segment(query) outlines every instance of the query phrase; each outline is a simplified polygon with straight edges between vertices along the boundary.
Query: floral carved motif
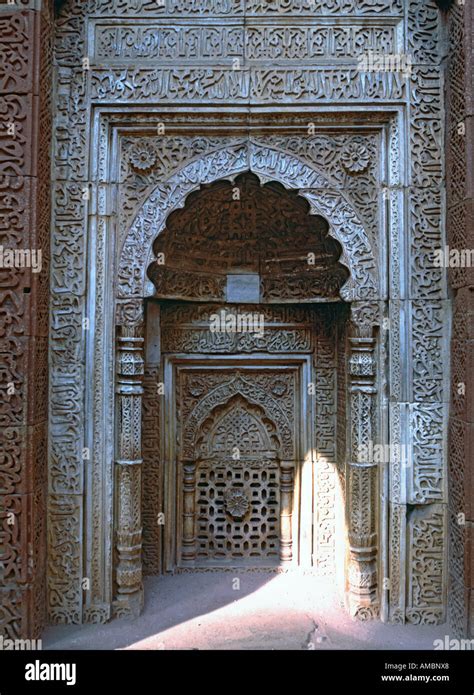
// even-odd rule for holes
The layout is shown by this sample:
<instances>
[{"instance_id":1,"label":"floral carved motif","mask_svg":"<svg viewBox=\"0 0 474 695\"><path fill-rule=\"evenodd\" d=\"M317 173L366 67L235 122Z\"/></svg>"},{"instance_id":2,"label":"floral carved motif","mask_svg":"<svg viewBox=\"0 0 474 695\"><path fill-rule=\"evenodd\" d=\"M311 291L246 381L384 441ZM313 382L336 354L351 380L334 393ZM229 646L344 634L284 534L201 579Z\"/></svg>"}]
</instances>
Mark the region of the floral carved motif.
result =
<instances>
[{"instance_id":1,"label":"floral carved motif","mask_svg":"<svg viewBox=\"0 0 474 695\"><path fill-rule=\"evenodd\" d=\"M341 157L341 161L345 169L352 174L359 174L366 170L370 161L370 154L366 146L362 143L351 140L345 147Z\"/></svg>"},{"instance_id":2,"label":"floral carved motif","mask_svg":"<svg viewBox=\"0 0 474 695\"><path fill-rule=\"evenodd\" d=\"M118 227L125 237L116 286L121 300L117 313L119 324L141 324L146 271L152 241L163 231L169 212L183 205L187 195L204 184L252 170L262 178L301 191L311 205L312 216L322 215L344 251L338 262L351 270L343 299L382 298L387 247L394 270L390 279L390 297L443 298L443 273L429 270L427 259L442 237L442 88L439 61L439 14L433 1L403 0L201 0L166 0L163 6L151 0L92 0L86 3L68 1L63 6L56 31L57 101L54 143L56 212L53 239L51 358L52 367L50 476L53 493L74 497L74 506L52 498L49 514L54 551L50 563L50 617L59 622L106 618L100 607L110 602L104 569L112 565L106 527L111 525L112 488L105 482L111 438L94 436L94 456L90 475L81 457L86 427L83 416L85 338L82 323L88 304L98 308L91 350L101 364L113 363L113 353L107 350L107 324L101 319L107 300L116 290L104 260L116 252L104 243L115 236L100 229L97 257L89 259L97 287L91 296L84 250L95 245L96 229L88 230L84 220L95 217L82 197L84 180L120 181ZM441 409L443 384L439 368L442 353L437 305L423 311L432 316L427 342L422 340L425 318L418 306L403 300L392 313L402 339L390 328L391 398L404 403L411 400L402 381L413 385L413 399L424 404L410 411L418 424L421 444L425 438L424 418L437 418L436 442L442 435ZM297 104L318 102L325 120L339 135L307 137L305 128L292 137L281 136L279 117L268 116L272 124L256 146L248 136L221 136L215 126L223 127L225 115L196 122L193 105L233 102L248 105L250 95L262 103L282 105L293 111ZM311 340L306 326L269 328L263 341L241 335L237 341L211 341L209 332L200 326L187 333L178 328L167 336L167 351L253 352L310 352ZM391 573L396 621L405 617L405 568L424 577L431 571L430 563L405 552L406 514L401 501L397 534L392 525ZM409 81L395 74L361 74L354 62L364 49L393 51L402 39L418 65ZM426 447L415 458L416 477L412 484L413 502L424 504L441 499L444 473L441 448L427 458ZM180 132L207 133L206 137L167 134L160 146L129 157L137 139L149 140L157 125L144 112L162 108L170 117L174 104L182 102L190 112L179 122ZM100 390L109 377L99 364L86 400L94 404L94 435L98 435L110 391ZM391 128L390 143L383 157L376 104L409 116L407 129ZM231 22L246 17L250 59L263 63L242 71L232 71L229 58L243 49L241 26L235 33ZM82 611L83 546L82 532L91 539L91 605ZM411 602L409 620L431 620L433 604L429 586L422 603ZM356 140L371 153L367 166L361 146L345 152L345 141L354 141L354 104L367 132ZM387 161L392 190L381 206L380 163ZM330 374L321 369L318 378L330 403L318 402L317 408L332 410ZM371 379L368 360L353 358L353 379ZM179 21L189 41L179 44L156 42L156 26L166 38L178 34ZM69 532L73 572L61 557L63 527ZM371 492L362 476L355 474L349 481L364 501ZM85 37L92 37L92 71L78 68L87 52ZM125 132L123 151L113 149L111 134L118 125ZM325 446L330 451L334 432L315 417ZM184 59L206 62L195 65L150 65L150 61ZM359 561L360 576L354 576L354 587L372 579L371 569ZM390 228L385 239L380 213L386 202L390 210ZM104 104L111 111L92 130L87 127ZM411 276L402 278L407 264L400 246L402 238L407 240ZM293 298L309 291L304 280L292 281ZM359 394L353 403L355 412L366 413L366 394ZM266 285L267 295L282 297L274 276ZM216 289L202 286L201 297L222 296L222 284ZM413 187L404 201L401 181L406 172ZM285 49L280 39L283 31L299 38ZM331 56L336 65L318 65L318 53ZM324 548L324 514L320 515L320 539ZM232 130L239 120L234 112L226 122ZM89 509L80 499L90 493L94 489ZM403 350L408 341L415 368ZM362 514L358 497L353 522ZM300 61L309 57L315 63L301 68ZM372 608L364 607L359 617L370 615ZM88 162L89 152L98 153L96 161ZM102 509L99 500L109 500L109 509ZM132 489L125 477L121 490ZM262 64L277 59L286 65ZM196 470L185 472L191 481ZM171 274L165 281L177 285ZM144 64L130 65L138 57ZM333 473L332 455L327 469ZM411 148L409 162L403 154Z\"/></svg>"},{"instance_id":3,"label":"floral carved motif","mask_svg":"<svg viewBox=\"0 0 474 695\"><path fill-rule=\"evenodd\" d=\"M250 507L249 501L246 495L238 488L232 488L224 493L224 502L226 511L234 518L239 519L245 516Z\"/></svg>"},{"instance_id":4,"label":"floral carved motif","mask_svg":"<svg viewBox=\"0 0 474 695\"><path fill-rule=\"evenodd\" d=\"M132 169L140 173L148 173L154 169L158 160L157 155L153 147L148 143L140 140L129 153L129 159Z\"/></svg>"}]
</instances>

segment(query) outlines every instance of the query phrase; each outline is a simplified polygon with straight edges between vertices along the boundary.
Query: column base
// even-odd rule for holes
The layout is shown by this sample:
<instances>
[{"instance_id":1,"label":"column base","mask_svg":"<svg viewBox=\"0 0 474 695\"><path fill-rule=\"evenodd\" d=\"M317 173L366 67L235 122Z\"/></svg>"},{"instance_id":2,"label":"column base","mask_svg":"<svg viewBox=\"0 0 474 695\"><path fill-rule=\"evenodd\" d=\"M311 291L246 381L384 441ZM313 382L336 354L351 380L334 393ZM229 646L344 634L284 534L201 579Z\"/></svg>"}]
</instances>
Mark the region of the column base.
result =
<instances>
[{"instance_id":1,"label":"column base","mask_svg":"<svg viewBox=\"0 0 474 695\"><path fill-rule=\"evenodd\" d=\"M350 616L362 622L365 622L379 618L379 613L380 607L376 598L373 601L354 596L349 596L348 605Z\"/></svg>"},{"instance_id":2,"label":"column base","mask_svg":"<svg viewBox=\"0 0 474 695\"><path fill-rule=\"evenodd\" d=\"M117 619L124 618L136 618L140 616L142 612L144 603L144 593L143 588L138 591L130 595L125 595L117 597L113 602L112 607L112 617Z\"/></svg>"}]
</instances>

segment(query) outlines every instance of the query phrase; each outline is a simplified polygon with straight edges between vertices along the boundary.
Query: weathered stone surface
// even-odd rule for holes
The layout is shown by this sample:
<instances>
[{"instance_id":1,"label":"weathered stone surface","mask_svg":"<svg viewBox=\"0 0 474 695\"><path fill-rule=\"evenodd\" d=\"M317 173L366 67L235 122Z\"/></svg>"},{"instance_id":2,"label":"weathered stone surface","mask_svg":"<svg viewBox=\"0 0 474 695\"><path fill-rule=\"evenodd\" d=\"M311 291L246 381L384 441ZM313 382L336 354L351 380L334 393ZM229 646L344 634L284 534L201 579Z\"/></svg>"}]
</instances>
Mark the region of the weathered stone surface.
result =
<instances>
[{"instance_id":1,"label":"weathered stone surface","mask_svg":"<svg viewBox=\"0 0 474 695\"><path fill-rule=\"evenodd\" d=\"M7 454L0 478L0 490L20 514L32 509L30 527L9 530L5 622L7 634L40 629L41 610L35 596L44 589L40 557L44 543L45 417L50 404L48 614L54 622L103 621L136 611L141 608L141 515L143 511L146 567L152 572L161 568L160 534L152 526L162 491L141 509L139 492L143 453L145 486L162 486L161 456L150 390L159 376L157 361L145 366L143 432L140 442L141 387L123 373L114 424L116 325L141 336L144 320L143 299L154 291L146 272L160 250L175 256L175 265L151 274L166 296L204 300L224 298L226 281L197 293L199 266L188 283L181 276L191 250L167 239L167 223L188 198L220 181L229 189L250 169L266 187L282 186L305 201L310 217L324 219L329 231L326 246L341 250L337 260L351 275L332 292L353 303L356 328L349 356L337 341L318 347L327 365L315 375L322 395L315 418L322 447L315 474L321 509L314 548L329 573L334 549L334 520L330 514L337 458L347 496L351 562L349 575L351 611L363 620L382 612L395 622L435 622L444 619L447 568L443 563L447 500L446 443L449 393L446 360L450 310L446 268L433 268L432 254L447 242L456 249L472 243L472 88L467 84L472 50L464 28L471 22L471 9L457 4L451 12L447 96L447 240L445 234L443 60L440 14L433 0L359 0L268 2L239 0L167 1L163 6L149 0L67 0L56 17L53 167L54 222L50 231L48 204L52 46L50 3L41 10L1 8L0 43L5 60L0 69L0 243L43 248L42 273L0 271L1 434ZM472 292L472 268L450 268L448 281L456 292L452 350L449 513L454 548L452 568L456 621L465 625L471 578L470 563L457 567L471 536L455 526L458 511L471 515L469 503L472 402ZM305 354L312 337L306 327L292 333L273 326L259 347L273 353ZM411 469L396 455L388 466L354 460L356 446L380 443L408 443ZM411 72L361 70L359 61L366 51L399 54L407 44L412 62ZM164 353L179 348L197 355L209 336L201 327L167 332ZM263 299L314 299L308 273L300 282L274 282ZM389 559L377 578L378 515L388 519ZM251 339L218 342L214 335L211 352L255 351ZM336 410L342 423L350 401L349 442L328 416ZM51 285L50 388L47 394L48 279ZM379 499L379 486L386 480L393 496L390 514ZM21 543L32 542L36 571L31 575ZM391 359L389 384L374 354ZM390 403L390 420L379 407L386 395ZM24 607L18 608L20 578L24 587ZM123 432L120 451L115 447L115 431ZM119 510L118 535L113 535L115 509ZM90 578L90 592L82 592L83 577ZM51 275L47 243L52 233ZM318 298L328 300L327 283ZM392 588L381 591L382 577Z\"/></svg>"},{"instance_id":2,"label":"weathered stone surface","mask_svg":"<svg viewBox=\"0 0 474 695\"><path fill-rule=\"evenodd\" d=\"M340 260L352 273L341 293L345 300L391 301L389 329L379 330L381 351L390 348L390 382L387 392L399 421L390 430L398 443L410 441L415 466L408 474L397 459L389 473L396 500L425 506L437 521L446 492L445 452L442 443L446 429L447 377L443 364L449 315L445 269L430 268L430 254L443 243L443 111L439 12L434 4L411 0L405 20L399 0L317 2L318 22L307 24L316 7L302 0L288 4L246 3L236 2L170 3L161 8L147 1L110 3L92 2L87 11L100 14L102 21L90 27L87 12L76 2L65 3L59 18L56 48L58 96L55 143L56 209L53 256L51 433L50 489L76 496L86 492L90 501L84 523L92 590L82 617L78 615L77 593L71 593L70 614L64 603L61 620L106 619L113 591L103 578L113 543L104 516L99 520L99 502L111 500L110 455L113 450L113 427L103 428L104 412L111 414L113 379L109 366L114 348L111 322L105 318L108 299L118 295L116 323L138 329L144 321L143 297L154 291L144 273L154 258L150 248L155 239L166 244L166 218L201 187L253 170L265 183L275 181L307 198L312 214L324 217L343 251ZM375 518L365 519L363 509L375 509L376 476L355 466L347 482L354 547L352 582L355 614L363 585L372 587L359 618L373 615L374 556L362 557L362 549L371 545ZM403 612L394 620L441 620L444 606L430 607L427 590L421 599L410 597L410 616L403 614L406 599L403 566L416 574L421 561L405 543L407 514L402 511L392 523L393 605ZM364 418L384 388L381 374L364 374L371 357L355 348L351 357L356 385L351 426L357 445L379 436L375 422L363 426ZM412 52L413 68L409 77L396 72L365 73L358 68L361 49L399 52L402 33ZM271 105L274 113L243 119L235 108L219 115L167 112L162 124L142 106L179 104ZM195 353L206 339L202 328L187 335L180 330L168 333L165 347L186 345ZM299 104L320 105L319 122L338 127L337 136L321 129L311 134ZM409 131L399 130L401 121L373 110L382 101L409 114ZM147 485L158 480L159 451L143 447L150 470L143 475ZM83 251L93 238L94 296L90 296ZM364 306L361 339L368 340L364 331L383 325L386 306L376 318ZM93 404L92 424L83 418L84 375L93 370L95 386L88 386L84 402ZM373 124L374 132L367 135L344 110L346 104L359 106L358 123ZM93 465L86 470L80 457L84 441L94 449ZM145 530L150 567L160 565L150 543L157 533ZM85 32L91 30L89 65L83 65ZM157 277L176 287L175 277L155 266ZM110 257L118 258L118 280L110 277ZM83 331L82 318L92 306L90 333ZM384 237L379 220L387 207L389 224ZM99 106L110 103L110 114L99 119ZM50 572L52 596L61 574ZM82 532L76 516L71 528L76 539ZM223 123L231 125L236 135L219 133ZM121 232L116 247L108 246L116 228ZM388 180L381 179L381 161L387 162ZM215 293L201 293L200 300L222 295L218 286ZM133 485L123 482L124 504ZM338 385L346 383L341 360ZM144 434L152 419L146 407ZM203 20L198 26L187 20L197 16ZM120 138L110 138L120 122ZM438 576L444 591L445 567ZM127 8L140 19L131 23ZM150 432L145 441L159 446ZM338 13L337 32L330 21ZM195 284L186 288L196 299ZM297 336L299 350L307 337ZM291 128L291 135L282 134L281 128ZM331 449L328 430L324 445ZM319 27L319 12L327 21ZM152 504L144 518L152 519ZM428 580L416 575L421 587ZM402 24L395 33L394 18ZM280 113L284 103L290 116ZM166 134L154 135L162 125ZM382 270L390 265L389 279ZM218 352L230 349L221 343ZM323 58L332 55L331 66Z\"/></svg>"},{"instance_id":3,"label":"weathered stone surface","mask_svg":"<svg viewBox=\"0 0 474 695\"><path fill-rule=\"evenodd\" d=\"M47 406L48 355L47 346L50 162L49 158L51 86L51 59L52 3L46 2L41 10L25 2L0 7L0 122L0 244L3 252L0 273L0 387L1 395L0 418L0 505L3 531L2 554L0 634L10 637L38 637L43 627L45 615L46 534ZM41 252L42 264L36 264L39 272L32 272L32 252ZM23 254L15 259L13 268L6 254L13 251Z\"/></svg>"},{"instance_id":4,"label":"weathered stone surface","mask_svg":"<svg viewBox=\"0 0 474 695\"><path fill-rule=\"evenodd\" d=\"M474 400L474 376L472 359L474 344L474 313L473 268L471 263L468 267L457 267L449 269L449 282L454 291L451 355L451 415L449 431L449 461L450 483L449 506L451 510L449 530L450 542L450 619L452 627L460 636L473 635L473 614L472 589L474 585L472 569L472 532L474 481L473 434ZM474 137L472 113L474 48L473 41L473 17L472 4L461 5L455 4L450 11L448 21L447 106L446 118L447 140L446 160L447 182L447 241L451 249L469 253L474 249L473 198L474 189L472 167L474 148Z\"/></svg>"}]
</instances>

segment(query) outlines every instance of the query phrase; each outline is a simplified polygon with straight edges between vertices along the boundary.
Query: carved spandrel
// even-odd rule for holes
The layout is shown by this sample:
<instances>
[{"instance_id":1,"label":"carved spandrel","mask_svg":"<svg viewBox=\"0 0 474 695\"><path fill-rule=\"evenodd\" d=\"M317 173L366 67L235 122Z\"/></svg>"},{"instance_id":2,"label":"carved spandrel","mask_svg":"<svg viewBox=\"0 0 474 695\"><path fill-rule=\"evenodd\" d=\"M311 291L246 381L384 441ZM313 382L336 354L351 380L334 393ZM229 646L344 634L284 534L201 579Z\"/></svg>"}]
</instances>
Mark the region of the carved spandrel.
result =
<instances>
[{"instance_id":1,"label":"carved spandrel","mask_svg":"<svg viewBox=\"0 0 474 695\"><path fill-rule=\"evenodd\" d=\"M157 243L166 224L168 214L176 209L177 198L184 206L187 195L206 183L216 183L220 178L233 179L236 174L252 170L261 178L278 186L282 184L289 189L302 188L301 194L311 205L311 216L315 220L322 216L329 224L328 235L337 241L344 249L339 262L350 270L350 277L340 291L343 300L377 298L379 292L376 263L376 247L373 237L369 235L355 210L339 190L331 190L331 185L325 176L289 153L264 144L253 143L236 143L215 152L211 152L188 164L164 183L156 186L145 201L141 205L124 241L120 255L118 292L120 297L139 297L148 291L145 287L145 270L153 260L151 249L153 238L157 238ZM306 271L310 274L315 267L307 263ZM159 269L152 266L153 272L159 276ZM301 289L295 293L301 295Z\"/></svg>"},{"instance_id":2,"label":"carved spandrel","mask_svg":"<svg viewBox=\"0 0 474 695\"><path fill-rule=\"evenodd\" d=\"M196 449L198 433L202 423L206 420L213 409L226 403L230 398L240 396L247 399L257 407L262 408L269 414L277 429L281 450L281 456L290 461L295 455L294 426L294 415L288 409L288 399L294 387L290 388L290 384L294 378L294 373L279 375L275 383L269 383L276 378L264 373L259 376L253 373L237 372L230 378L220 378L212 389L206 388L206 393L201 398L202 381L196 376L196 385L190 387L188 404L195 402L195 406L187 417L182 442L182 456L186 459L191 459ZM193 396L193 392L201 394Z\"/></svg>"}]
</instances>

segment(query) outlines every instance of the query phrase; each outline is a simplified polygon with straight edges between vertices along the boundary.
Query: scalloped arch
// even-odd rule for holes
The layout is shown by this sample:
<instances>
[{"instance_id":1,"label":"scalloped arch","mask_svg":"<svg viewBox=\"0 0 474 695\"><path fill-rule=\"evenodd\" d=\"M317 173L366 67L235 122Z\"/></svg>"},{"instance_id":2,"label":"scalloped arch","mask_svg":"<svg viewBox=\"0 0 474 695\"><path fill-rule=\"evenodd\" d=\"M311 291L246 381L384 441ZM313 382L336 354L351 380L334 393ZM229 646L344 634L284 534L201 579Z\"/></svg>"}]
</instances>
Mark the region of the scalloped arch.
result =
<instances>
[{"instance_id":1,"label":"scalloped arch","mask_svg":"<svg viewBox=\"0 0 474 695\"><path fill-rule=\"evenodd\" d=\"M187 196L204 184L223 179L233 180L237 175L250 170L259 176L262 182L275 181L290 189L297 189L300 195L308 200L312 214L320 215L326 218L330 226L329 235L339 241L343 250L339 261L349 269L351 275L340 291L341 298L347 301L377 299L379 292L376 257L372 244L354 208L339 190L332 188L327 178L323 174L294 155L255 141L248 141L226 146L187 163L165 181L157 185L141 206L128 231L121 248L118 269L118 300L125 301L140 298L153 294L153 286L146 276L147 269L153 259L152 245L155 239L165 228L168 215L173 211L184 206Z\"/></svg>"}]
</instances>

